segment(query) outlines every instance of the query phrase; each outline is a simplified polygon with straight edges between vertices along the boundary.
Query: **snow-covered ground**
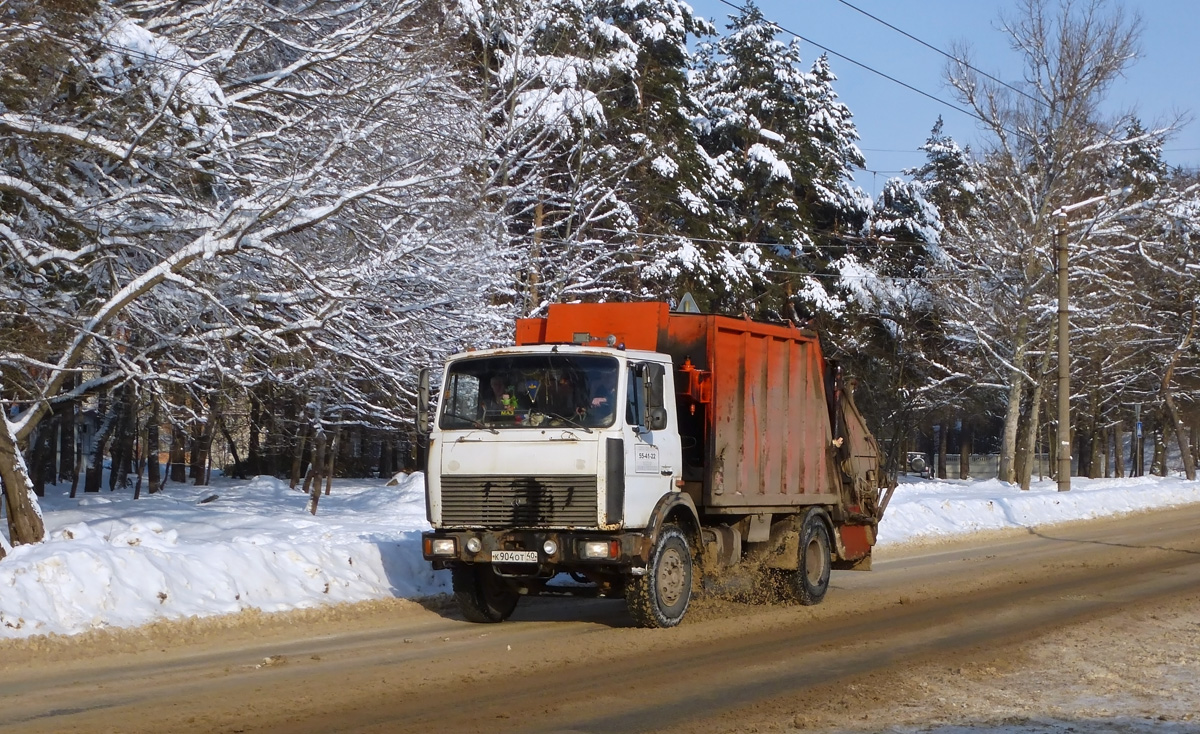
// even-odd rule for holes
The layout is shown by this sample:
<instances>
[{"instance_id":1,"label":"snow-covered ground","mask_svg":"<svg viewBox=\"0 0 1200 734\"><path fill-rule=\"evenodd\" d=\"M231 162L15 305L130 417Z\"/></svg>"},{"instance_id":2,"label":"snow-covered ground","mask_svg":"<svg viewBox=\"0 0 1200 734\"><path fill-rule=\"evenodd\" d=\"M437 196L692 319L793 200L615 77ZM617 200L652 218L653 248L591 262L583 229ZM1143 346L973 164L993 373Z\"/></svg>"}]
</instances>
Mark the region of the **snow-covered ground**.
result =
<instances>
[{"instance_id":1,"label":"snow-covered ground","mask_svg":"<svg viewBox=\"0 0 1200 734\"><path fill-rule=\"evenodd\" d=\"M270 612L340 602L391 597L419 597L448 591L448 574L432 571L420 554L420 532L426 528L422 475L413 474L388 487L383 480L336 480L331 495L322 497L316 517L305 511L307 497L277 479L262 477L249 481L218 479L208 488L170 483L164 492L133 500L131 490L68 497L67 488L49 488L42 502L49 537L44 544L11 548L0 533L8 557L0 561L0 639L53 633L76 634L93 628L138 626L159 619L223 614L253 608ZM1200 501L1200 483L1173 478L1144 477L1112 480L1073 479L1071 493L1059 493L1052 481L1039 482L1028 493L996 481L906 481L897 489L880 527L880 545L936 540L940 537L1064 522Z\"/></svg>"}]
</instances>

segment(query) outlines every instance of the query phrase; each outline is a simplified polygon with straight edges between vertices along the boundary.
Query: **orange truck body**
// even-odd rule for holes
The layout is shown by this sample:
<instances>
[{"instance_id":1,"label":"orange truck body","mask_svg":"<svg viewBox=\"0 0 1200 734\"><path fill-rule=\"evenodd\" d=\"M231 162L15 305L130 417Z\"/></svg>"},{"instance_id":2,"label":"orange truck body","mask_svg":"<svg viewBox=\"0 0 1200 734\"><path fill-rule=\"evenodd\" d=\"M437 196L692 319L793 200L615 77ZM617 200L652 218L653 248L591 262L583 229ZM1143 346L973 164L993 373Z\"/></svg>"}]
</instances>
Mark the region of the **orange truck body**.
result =
<instances>
[{"instance_id":1,"label":"orange truck body","mask_svg":"<svg viewBox=\"0 0 1200 734\"><path fill-rule=\"evenodd\" d=\"M832 507L842 562L868 557L875 538L875 502L878 487L877 446L835 371L825 362L816 333L787 324L772 324L716 315L672 312L666 303L551 304L546 317L517 320L516 345L556 344L605 345L670 354L675 368L675 385L680 433L684 438L683 485L704 517L791 513L806 505Z\"/></svg>"}]
</instances>

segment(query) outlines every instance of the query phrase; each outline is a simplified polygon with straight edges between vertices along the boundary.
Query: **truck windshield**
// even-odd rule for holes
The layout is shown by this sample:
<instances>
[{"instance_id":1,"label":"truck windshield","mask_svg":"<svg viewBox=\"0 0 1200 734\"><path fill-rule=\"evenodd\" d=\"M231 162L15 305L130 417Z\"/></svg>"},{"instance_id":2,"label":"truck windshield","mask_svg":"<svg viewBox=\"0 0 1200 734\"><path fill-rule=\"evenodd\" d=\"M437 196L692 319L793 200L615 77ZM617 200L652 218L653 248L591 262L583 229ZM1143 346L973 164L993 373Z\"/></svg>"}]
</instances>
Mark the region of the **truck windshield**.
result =
<instances>
[{"instance_id":1,"label":"truck windshield","mask_svg":"<svg viewBox=\"0 0 1200 734\"><path fill-rule=\"evenodd\" d=\"M450 365L440 409L440 427L444 429L487 428L491 429L565 427L597 428L612 426L619 406L616 394L619 362L613 357L557 354L527 354L462 359Z\"/></svg>"}]
</instances>

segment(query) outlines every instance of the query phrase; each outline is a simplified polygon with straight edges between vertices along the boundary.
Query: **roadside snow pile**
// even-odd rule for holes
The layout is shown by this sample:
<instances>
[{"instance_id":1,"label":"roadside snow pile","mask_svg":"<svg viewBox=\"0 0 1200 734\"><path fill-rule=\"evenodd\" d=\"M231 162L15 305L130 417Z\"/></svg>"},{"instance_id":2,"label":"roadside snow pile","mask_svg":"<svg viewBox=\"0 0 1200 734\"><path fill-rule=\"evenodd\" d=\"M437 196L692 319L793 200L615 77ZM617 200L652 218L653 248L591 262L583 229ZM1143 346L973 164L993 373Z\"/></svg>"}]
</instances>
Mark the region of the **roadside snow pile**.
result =
<instances>
[{"instance_id":1,"label":"roadside snow pile","mask_svg":"<svg viewBox=\"0 0 1200 734\"><path fill-rule=\"evenodd\" d=\"M270 612L333 603L392 597L415 598L449 591L448 573L433 571L420 555L420 532L426 528L422 475L414 474L389 487L381 480L338 480L314 517L305 511L307 497L274 478L259 477L249 482L219 479L209 488L170 483L164 492L133 501L131 490L69 497L67 488L49 488L42 502L49 537L44 544L14 548L0 564L0 639L53 633L73 634L95 628L136 626L159 619L224 614L252 608ZM1006 528L1035 526L1196 502L1200 502L1200 482L1146 477L1118 480L1073 479L1071 493L1058 493L1053 482L1040 482L1028 493L996 481L907 481L896 491L879 532L882 546Z\"/></svg>"},{"instance_id":2,"label":"roadside snow pile","mask_svg":"<svg viewBox=\"0 0 1200 734\"><path fill-rule=\"evenodd\" d=\"M384 487L380 481L337 484L330 496L322 496L316 517L305 511L307 496L289 489L286 482L261 476L249 482L221 480L209 488L170 483L165 492L134 501L129 491L67 497L68 491L49 488L42 504L49 536L44 544L14 548L0 564L0 638L52 633L73 634L92 628L137 626L157 619L232 613L253 607L268 612L392 596L417 597L447 591L448 581L420 557L420 531L426 527L422 475L411 475L398 486ZM217 499L199 503L215 494Z\"/></svg>"},{"instance_id":3,"label":"roadside snow pile","mask_svg":"<svg viewBox=\"0 0 1200 734\"><path fill-rule=\"evenodd\" d=\"M1091 479L1072 477L1070 493L1059 493L1055 481L1034 482L1028 492L996 480L917 480L901 483L887 509L880 525L879 545L886 545L928 540L938 536L950 536L1010 528L1025 528L1115 515L1200 502L1200 483L1172 477L1143 476L1123 479Z\"/></svg>"}]
</instances>

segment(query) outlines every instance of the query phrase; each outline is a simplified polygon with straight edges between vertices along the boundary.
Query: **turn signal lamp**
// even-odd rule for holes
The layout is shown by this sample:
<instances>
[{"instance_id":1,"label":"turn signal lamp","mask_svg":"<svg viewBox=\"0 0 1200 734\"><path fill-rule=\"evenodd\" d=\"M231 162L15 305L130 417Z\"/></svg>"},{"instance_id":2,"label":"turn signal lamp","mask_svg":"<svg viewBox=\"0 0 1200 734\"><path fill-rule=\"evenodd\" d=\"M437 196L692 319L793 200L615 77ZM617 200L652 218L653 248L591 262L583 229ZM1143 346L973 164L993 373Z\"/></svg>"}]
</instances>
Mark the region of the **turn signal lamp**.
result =
<instances>
[{"instance_id":1,"label":"turn signal lamp","mask_svg":"<svg viewBox=\"0 0 1200 734\"><path fill-rule=\"evenodd\" d=\"M598 559L615 558L619 556L620 552L620 543L616 540L608 540L606 541L585 541L582 545L582 557L588 559Z\"/></svg>"},{"instance_id":2,"label":"turn signal lamp","mask_svg":"<svg viewBox=\"0 0 1200 734\"><path fill-rule=\"evenodd\" d=\"M426 548L425 549L426 555L437 556L453 556L457 554L457 546L455 538L426 538L425 541Z\"/></svg>"}]
</instances>

